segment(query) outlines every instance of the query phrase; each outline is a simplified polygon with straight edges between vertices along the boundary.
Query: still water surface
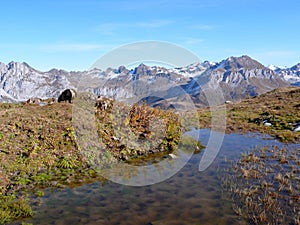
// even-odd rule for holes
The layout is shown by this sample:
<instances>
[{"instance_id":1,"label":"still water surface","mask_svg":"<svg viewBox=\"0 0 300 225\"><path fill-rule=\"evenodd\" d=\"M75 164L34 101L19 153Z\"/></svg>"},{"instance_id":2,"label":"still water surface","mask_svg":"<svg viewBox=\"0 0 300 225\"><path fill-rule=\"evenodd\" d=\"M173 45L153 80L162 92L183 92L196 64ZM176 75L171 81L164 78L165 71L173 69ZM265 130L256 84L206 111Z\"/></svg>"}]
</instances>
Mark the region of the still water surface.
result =
<instances>
[{"instance_id":1,"label":"still water surface","mask_svg":"<svg viewBox=\"0 0 300 225\"><path fill-rule=\"evenodd\" d=\"M42 204L35 209L34 217L30 219L24 220L24 222L36 224L43 224L47 225L52 224L61 225L66 224L71 225L75 224L126 225L170 225L197 224L201 225L230 224L248 224L236 215L231 208L232 203L224 198L221 186L221 179L222 173L220 168L229 167L229 162L224 158L231 159L237 159L241 153L251 150L251 148L262 146L283 145L272 138L264 138L259 135L251 134L246 135L232 134L226 134L220 151L214 163L204 172L199 172L199 162L203 153L193 155L187 164L176 174L170 178L160 183L142 187L133 187L117 184L109 181L104 184L97 182L80 186L75 188L66 188L62 190L56 190L48 191L42 199ZM202 144L206 145L211 131L203 128L200 132L200 140Z\"/></svg>"}]
</instances>

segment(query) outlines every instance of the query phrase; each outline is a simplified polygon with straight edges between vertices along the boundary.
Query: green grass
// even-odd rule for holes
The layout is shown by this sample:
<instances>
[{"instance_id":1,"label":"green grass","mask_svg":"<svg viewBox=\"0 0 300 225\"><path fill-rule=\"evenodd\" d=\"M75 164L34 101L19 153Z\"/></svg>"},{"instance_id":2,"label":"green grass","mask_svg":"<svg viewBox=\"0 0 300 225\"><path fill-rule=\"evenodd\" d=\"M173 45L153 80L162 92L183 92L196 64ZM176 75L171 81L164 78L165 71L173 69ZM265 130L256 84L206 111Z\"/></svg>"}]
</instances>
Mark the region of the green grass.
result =
<instances>
[{"instance_id":1,"label":"green grass","mask_svg":"<svg viewBox=\"0 0 300 225\"><path fill-rule=\"evenodd\" d=\"M168 154L176 149L181 135L181 122L176 112L156 109L143 105L128 106L120 103L115 103L114 111L106 111L96 110L94 102L89 113L98 119L86 121L83 113L79 119L84 121L83 127L76 127L76 131L84 131L88 137L90 127L99 135L96 142L101 140L106 148L99 158L99 149L94 147L88 138L80 143L88 144L83 155L76 136L72 121L72 104L64 103L59 103L43 106L24 104L8 104L2 103L0 107L0 224L4 224L16 219L33 216L29 200L31 196L42 197L44 188L51 187L57 188L76 185L98 180L102 181L106 180L90 166L100 163L104 165L108 165L119 160L129 161L131 159L152 154L156 151ZM136 139L142 139L142 145L136 144ZM127 137L127 145L119 139ZM90 104L86 100L84 104Z\"/></svg>"},{"instance_id":2,"label":"green grass","mask_svg":"<svg viewBox=\"0 0 300 225\"><path fill-rule=\"evenodd\" d=\"M95 173L91 173L89 168L77 147L75 135L71 120L71 105L62 103L42 107L33 105L11 104L0 104L0 203L0 224L6 223L14 219L32 216L31 208L28 199L28 194L35 192L36 189L48 187L60 187L69 184L76 183L80 180L84 182L90 179L95 179ZM38 189L36 196L41 196L41 192Z\"/></svg>"},{"instance_id":3,"label":"green grass","mask_svg":"<svg viewBox=\"0 0 300 225\"><path fill-rule=\"evenodd\" d=\"M283 88L275 90L257 97L246 99L240 102L226 105L226 132L246 133L251 132L257 132L270 135L283 142L291 142L295 143L300 141L300 132L295 132L293 131L295 127L291 124L300 123L300 88L294 87L290 87L288 88ZM210 109L198 109L199 124L201 128L205 127L209 128L211 124L211 120ZM254 122L257 119L264 120L268 120L272 123L272 127L267 127L262 124L262 122L258 124Z\"/></svg>"},{"instance_id":4,"label":"green grass","mask_svg":"<svg viewBox=\"0 0 300 225\"><path fill-rule=\"evenodd\" d=\"M14 195L7 195L5 196L1 196L0 201L0 224L4 224L9 222L14 219L18 219L22 218L31 217L33 214L32 210L29 204L29 199L24 197L18 198Z\"/></svg>"}]
</instances>

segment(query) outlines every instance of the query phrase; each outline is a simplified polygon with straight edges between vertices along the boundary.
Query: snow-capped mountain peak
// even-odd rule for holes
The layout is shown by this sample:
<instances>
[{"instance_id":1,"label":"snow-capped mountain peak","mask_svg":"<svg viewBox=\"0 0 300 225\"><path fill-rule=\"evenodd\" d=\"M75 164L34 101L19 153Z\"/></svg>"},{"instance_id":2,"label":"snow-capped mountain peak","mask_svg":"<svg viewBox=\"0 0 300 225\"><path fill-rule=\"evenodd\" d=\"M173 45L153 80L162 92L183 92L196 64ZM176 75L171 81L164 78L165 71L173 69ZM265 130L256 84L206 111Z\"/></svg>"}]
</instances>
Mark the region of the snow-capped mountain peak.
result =
<instances>
[{"instance_id":1,"label":"snow-capped mountain peak","mask_svg":"<svg viewBox=\"0 0 300 225\"><path fill-rule=\"evenodd\" d=\"M300 63L299 63L294 66L290 68L282 67L278 67L276 70L277 73L281 76L287 81L293 85L300 86Z\"/></svg>"},{"instance_id":2,"label":"snow-capped mountain peak","mask_svg":"<svg viewBox=\"0 0 300 225\"><path fill-rule=\"evenodd\" d=\"M75 88L83 84L80 83L82 78L86 79L85 85L91 83L92 85L85 89L91 91L97 95L102 95L119 99L132 97L129 89L137 85L131 85L138 80L146 86L133 91L142 91L144 95L153 90L165 91L180 86L188 93L196 97L201 89L201 85L208 84L212 87L221 86L227 99L231 100L260 94L278 87L289 85L284 79L295 85L300 84L300 63L288 69L284 69L271 65L266 67L257 61L245 55L238 57L230 57L217 63L208 61L198 62L179 68L167 68L159 66L150 66L141 64L131 70L121 65L119 68L109 68L105 70L93 69L86 71L69 72L64 70L54 69L44 72L39 71L31 67L26 63L11 62L7 65L0 62L0 101L23 101L33 97L47 98L52 97L57 97L65 88ZM174 98L179 91L168 91ZM133 95L140 95L137 92Z\"/></svg>"},{"instance_id":3,"label":"snow-capped mountain peak","mask_svg":"<svg viewBox=\"0 0 300 225\"><path fill-rule=\"evenodd\" d=\"M269 68L271 70L275 71L280 68L272 64L270 64L270 66L269 64L267 68Z\"/></svg>"},{"instance_id":4,"label":"snow-capped mountain peak","mask_svg":"<svg viewBox=\"0 0 300 225\"><path fill-rule=\"evenodd\" d=\"M58 76L57 71L47 72L42 72L35 69L30 66L25 62L21 63L12 61L6 65L1 63L0 72L0 87L2 91L2 96L7 96L4 98L8 99L11 98L13 102L13 100L24 101L32 97L46 98L50 96L57 96L59 91L61 91L56 88L63 86L65 87L69 85L69 82L65 79L61 79L65 74Z\"/></svg>"},{"instance_id":5,"label":"snow-capped mountain peak","mask_svg":"<svg viewBox=\"0 0 300 225\"><path fill-rule=\"evenodd\" d=\"M278 66L272 64L268 65L267 69L268 68L272 70L275 71L277 71L287 69L287 67L282 66Z\"/></svg>"}]
</instances>

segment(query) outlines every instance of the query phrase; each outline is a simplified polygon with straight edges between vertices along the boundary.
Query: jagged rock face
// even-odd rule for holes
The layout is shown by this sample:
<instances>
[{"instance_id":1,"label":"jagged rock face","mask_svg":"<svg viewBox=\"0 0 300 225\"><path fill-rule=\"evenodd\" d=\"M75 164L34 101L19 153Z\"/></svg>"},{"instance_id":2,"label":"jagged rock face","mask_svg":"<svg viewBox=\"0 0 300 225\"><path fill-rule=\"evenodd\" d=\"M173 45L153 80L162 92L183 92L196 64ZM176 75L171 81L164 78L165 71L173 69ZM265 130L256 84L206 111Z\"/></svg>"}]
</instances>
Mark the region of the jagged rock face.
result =
<instances>
[{"instance_id":1,"label":"jagged rock face","mask_svg":"<svg viewBox=\"0 0 300 225\"><path fill-rule=\"evenodd\" d=\"M87 81L81 83L85 83L90 87L85 87L85 89L91 90L94 94L108 97L120 100L129 99L133 99L138 100L141 98L146 97L150 94L168 90L170 88L178 85L187 83L190 79L165 68L161 67L154 66L152 67L142 64L137 67L133 69L129 70L124 67L120 67L117 69L113 69L109 68L104 72L100 72L101 76L99 76L93 80L93 84ZM87 79L91 79L88 76Z\"/></svg>"},{"instance_id":2,"label":"jagged rock face","mask_svg":"<svg viewBox=\"0 0 300 225\"><path fill-rule=\"evenodd\" d=\"M210 76L208 83L212 86L216 84L219 84L223 91L226 100L235 100L247 97L261 94L279 87L286 86L290 85L286 81L275 72L263 66L263 65L247 56L237 57L231 57L214 66L210 70L206 71Z\"/></svg>"},{"instance_id":3,"label":"jagged rock face","mask_svg":"<svg viewBox=\"0 0 300 225\"><path fill-rule=\"evenodd\" d=\"M263 65L247 56L240 57L231 57L207 68L204 72L197 76L194 76L192 80L186 85L185 89L189 91L195 102L200 104L207 103L205 95L202 92L202 87L205 85L213 89L221 88L225 100L238 100L246 97L259 95L261 94L279 87L288 86L289 84L280 76L275 72L263 66Z\"/></svg>"},{"instance_id":4,"label":"jagged rock face","mask_svg":"<svg viewBox=\"0 0 300 225\"><path fill-rule=\"evenodd\" d=\"M268 69L265 67L260 63L252 59L248 56L243 56L239 57L229 57L228 59L224 60L215 67L221 66L226 70L238 70L242 68L245 70L250 70L254 68L259 69Z\"/></svg>"},{"instance_id":5,"label":"jagged rock face","mask_svg":"<svg viewBox=\"0 0 300 225\"><path fill-rule=\"evenodd\" d=\"M290 68L291 71L295 71L299 76L300 72L300 63L298 63L298 64Z\"/></svg>"},{"instance_id":6,"label":"jagged rock face","mask_svg":"<svg viewBox=\"0 0 300 225\"><path fill-rule=\"evenodd\" d=\"M48 72L44 73L34 69L25 63L12 62L7 65L1 63L0 88L4 91L13 99L20 101L24 101L30 98L35 97L45 98L52 97L56 97L61 90L69 86L69 82L66 77L52 72Z\"/></svg>"},{"instance_id":7,"label":"jagged rock face","mask_svg":"<svg viewBox=\"0 0 300 225\"><path fill-rule=\"evenodd\" d=\"M286 80L293 85L298 86L300 86L300 63L298 63L298 64L290 68L276 68L275 70L279 75L283 76L285 80Z\"/></svg>"},{"instance_id":8,"label":"jagged rock face","mask_svg":"<svg viewBox=\"0 0 300 225\"><path fill-rule=\"evenodd\" d=\"M17 102L17 99L15 99L12 97L2 89L0 89L0 101L3 102L9 102L9 103L13 102Z\"/></svg>"},{"instance_id":9,"label":"jagged rock face","mask_svg":"<svg viewBox=\"0 0 300 225\"><path fill-rule=\"evenodd\" d=\"M293 83L295 81L300 83L300 64L288 69L273 70L266 67L247 56L231 57L218 63L209 62L195 63L185 67L168 69L163 67L153 66L149 66L142 64L132 70L122 66L116 69L110 68L104 71L97 69L79 72L68 72L63 70L53 69L47 72L42 72L34 69L25 63L20 63L12 62L7 65L0 63L0 101L25 101L31 97L48 98L57 97L64 90L68 88L74 88L78 91L89 91L95 94L121 100L131 98L135 100L146 99L150 96L156 96L156 102L152 102L153 105L167 105L161 101L167 100L176 101L180 101L184 104L188 95L192 97L195 102L201 104L206 102L205 96L202 92L202 86L207 85L213 89L221 87L226 100L235 100L246 97L258 95L276 88L289 85L283 78Z\"/></svg>"}]
</instances>

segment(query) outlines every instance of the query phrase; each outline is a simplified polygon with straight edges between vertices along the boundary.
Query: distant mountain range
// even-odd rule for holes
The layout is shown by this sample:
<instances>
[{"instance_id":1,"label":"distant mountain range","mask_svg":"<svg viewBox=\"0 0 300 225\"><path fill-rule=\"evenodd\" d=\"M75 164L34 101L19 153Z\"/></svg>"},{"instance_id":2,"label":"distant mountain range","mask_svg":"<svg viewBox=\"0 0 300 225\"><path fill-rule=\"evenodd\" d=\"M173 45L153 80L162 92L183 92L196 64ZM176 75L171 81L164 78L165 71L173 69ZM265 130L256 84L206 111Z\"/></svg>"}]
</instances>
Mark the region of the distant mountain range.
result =
<instances>
[{"instance_id":1,"label":"distant mountain range","mask_svg":"<svg viewBox=\"0 0 300 225\"><path fill-rule=\"evenodd\" d=\"M290 83L295 86L300 86L300 63L298 63L298 64L290 68L286 68L274 66L275 65L270 65L269 68L273 70L281 76L285 78L284 79Z\"/></svg>"},{"instance_id":2,"label":"distant mountain range","mask_svg":"<svg viewBox=\"0 0 300 225\"><path fill-rule=\"evenodd\" d=\"M71 72L55 69L45 72L39 71L31 67L26 63L11 62L7 65L0 62L0 101L5 102L16 102L25 101L32 97L46 98L57 97L65 88L74 88L79 91L86 90L92 92L96 95L102 95L120 100L124 99L143 100L154 106L158 105L167 107L176 101L176 104L184 104L187 95L198 105L206 105L207 101L202 89L204 86L213 89L217 87L221 88L224 95L224 99L232 101L251 96L256 96L279 87L293 85L300 86L300 63L290 68L281 68L274 66L266 67L248 56L242 56L240 57L230 57L218 63L206 61L202 63L197 63L178 68L169 69L157 66L149 66L142 64L133 69L128 69L123 66L116 68L109 68L104 71L99 69L95 69L84 71Z\"/></svg>"}]
</instances>

